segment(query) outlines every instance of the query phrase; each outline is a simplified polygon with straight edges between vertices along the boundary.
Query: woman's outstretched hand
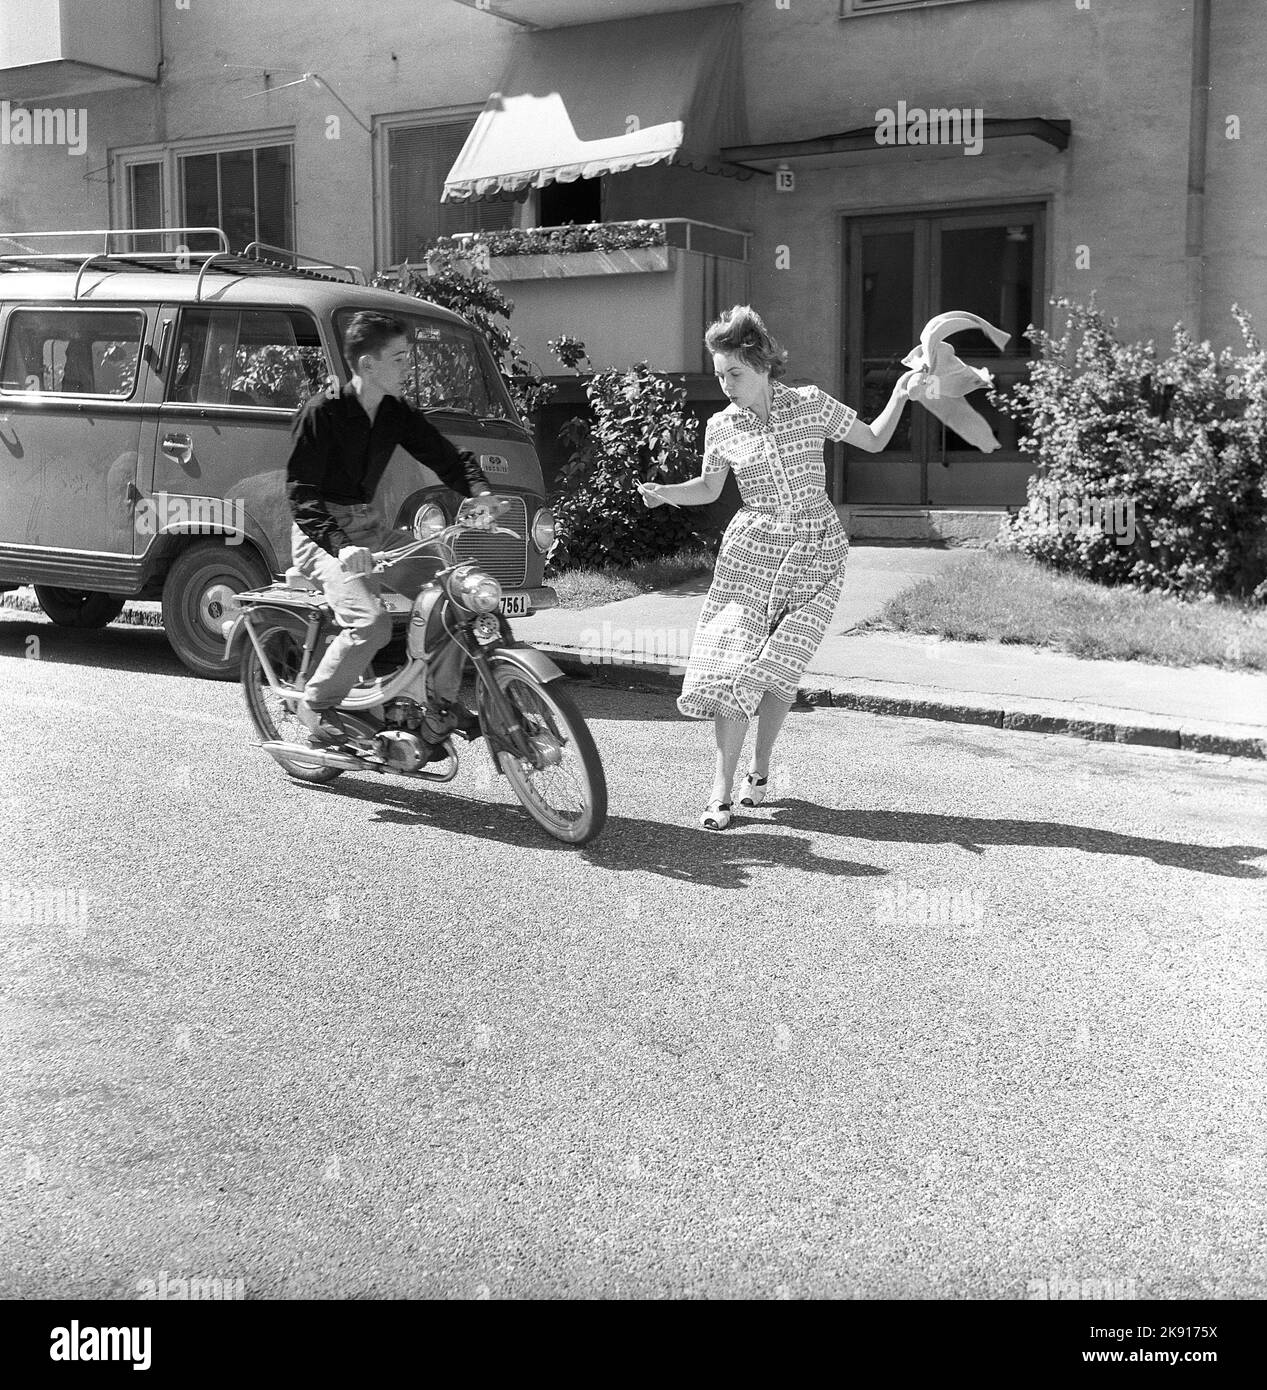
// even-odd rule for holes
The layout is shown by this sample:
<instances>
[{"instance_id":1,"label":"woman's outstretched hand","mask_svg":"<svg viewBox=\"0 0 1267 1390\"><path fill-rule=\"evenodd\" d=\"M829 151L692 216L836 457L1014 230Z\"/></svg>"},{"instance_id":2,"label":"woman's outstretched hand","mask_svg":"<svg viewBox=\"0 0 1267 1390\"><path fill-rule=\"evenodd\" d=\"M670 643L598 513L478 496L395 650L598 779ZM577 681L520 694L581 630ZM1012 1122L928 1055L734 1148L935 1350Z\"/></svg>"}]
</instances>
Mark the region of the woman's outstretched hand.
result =
<instances>
[{"instance_id":1,"label":"woman's outstretched hand","mask_svg":"<svg viewBox=\"0 0 1267 1390\"><path fill-rule=\"evenodd\" d=\"M894 387L895 396L916 401L925 399L927 394L930 381L927 371L920 369L913 369L906 372L899 378Z\"/></svg>"},{"instance_id":2,"label":"woman's outstretched hand","mask_svg":"<svg viewBox=\"0 0 1267 1390\"><path fill-rule=\"evenodd\" d=\"M643 482L639 481L637 486L645 505L649 508L665 505L666 499L658 495L659 484Z\"/></svg>"}]
</instances>

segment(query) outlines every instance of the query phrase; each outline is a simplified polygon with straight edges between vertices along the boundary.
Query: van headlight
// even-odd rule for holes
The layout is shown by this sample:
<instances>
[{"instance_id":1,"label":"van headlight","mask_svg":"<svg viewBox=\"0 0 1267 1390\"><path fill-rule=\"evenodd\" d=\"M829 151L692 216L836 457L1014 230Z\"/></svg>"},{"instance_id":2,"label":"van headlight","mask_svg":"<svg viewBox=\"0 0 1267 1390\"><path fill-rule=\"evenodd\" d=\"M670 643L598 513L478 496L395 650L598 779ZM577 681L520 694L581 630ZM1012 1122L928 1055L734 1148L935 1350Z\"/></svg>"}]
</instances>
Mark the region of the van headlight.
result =
<instances>
[{"instance_id":1,"label":"van headlight","mask_svg":"<svg viewBox=\"0 0 1267 1390\"><path fill-rule=\"evenodd\" d=\"M494 577L483 571L472 569L459 577L456 582L456 596L459 602L472 611L482 613L492 612L498 608L502 597L502 589L500 584Z\"/></svg>"},{"instance_id":2,"label":"van headlight","mask_svg":"<svg viewBox=\"0 0 1267 1390\"><path fill-rule=\"evenodd\" d=\"M536 512L532 522L531 535L533 543L540 552L544 554L549 551L554 542L556 534L555 522L553 512L548 508L542 508Z\"/></svg>"},{"instance_id":3,"label":"van headlight","mask_svg":"<svg viewBox=\"0 0 1267 1390\"><path fill-rule=\"evenodd\" d=\"M414 514L411 529L416 539L425 540L437 534L448 525L448 520L443 508L438 503L428 502L419 507Z\"/></svg>"}]
</instances>

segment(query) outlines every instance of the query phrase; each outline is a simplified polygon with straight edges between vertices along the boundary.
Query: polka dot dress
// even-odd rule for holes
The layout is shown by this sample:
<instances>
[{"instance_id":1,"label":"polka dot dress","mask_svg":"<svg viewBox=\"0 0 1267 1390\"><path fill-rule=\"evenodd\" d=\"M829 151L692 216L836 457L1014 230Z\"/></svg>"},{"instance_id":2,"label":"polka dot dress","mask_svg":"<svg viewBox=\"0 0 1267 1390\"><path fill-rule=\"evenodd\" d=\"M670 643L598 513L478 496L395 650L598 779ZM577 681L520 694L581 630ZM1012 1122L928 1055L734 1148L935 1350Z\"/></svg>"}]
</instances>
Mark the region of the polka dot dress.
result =
<instances>
[{"instance_id":1,"label":"polka dot dress","mask_svg":"<svg viewBox=\"0 0 1267 1390\"><path fill-rule=\"evenodd\" d=\"M732 469L744 503L724 535L692 646L678 707L685 716L751 718L767 689L789 702L794 700L801 676L820 645L841 593L849 539L825 491L823 440L844 438L857 413L814 386L790 388L773 381L770 417L764 425L754 412L733 404L709 419L705 440L703 474Z\"/></svg>"}]
</instances>

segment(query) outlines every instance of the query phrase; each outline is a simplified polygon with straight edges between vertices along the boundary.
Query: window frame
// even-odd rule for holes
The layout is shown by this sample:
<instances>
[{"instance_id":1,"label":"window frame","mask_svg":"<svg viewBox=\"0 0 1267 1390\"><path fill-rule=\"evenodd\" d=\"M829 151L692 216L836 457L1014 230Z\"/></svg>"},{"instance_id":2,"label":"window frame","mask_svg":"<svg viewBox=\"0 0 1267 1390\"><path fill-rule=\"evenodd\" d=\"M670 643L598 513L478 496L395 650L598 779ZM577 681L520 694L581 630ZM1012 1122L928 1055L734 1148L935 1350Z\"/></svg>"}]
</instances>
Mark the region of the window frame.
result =
<instances>
[{"instance_id":1,"label":"window frame","mask_svg":"<svg viewBox=\"0 0 1267 1390\"><path fill-rule=\"evenodd\" d=\"M374 257L376 274L395 269L400 263L391 259L391 217L390 140L392 131L422 126L446 125L465 120L476 121L487 103L480 102L393 113L373 117L372 197L374 213ZM524 225L524 204L516 201L513 226Z\"/></svg>"},{"instance_id":2,"label":"window frame","mask_svg":"<svg viewBox=\"0 0 1267 1390\"><path fill-rule=\"evenodd\" d=\"M6 318L3 340L0 344L0 396L15 401L87 401L118 404L135 401L141 383L146 344L149 332L150 316L142 305L88 305L15 303ZM72 314L80 316L93 315L97 317L131 315L139 319L141 327L137 342L137 359L131 391L126 395L95 391L91 392L41 389L34 391L24 388L16 389L4 385L2 368L13 337L15 323L23 313L57 315Z\"/></svg>"},{"instance_id":3,"label":"window frame","mask_svg":"<svg viewBox=\"0 0 1267 1390\"><path fill-rule=\"evenodd\" d=\"M180 176L180 159L191 156L229 153L284 145L289 148L291 175L290 219L295 247L300 246L298 178L294 127L283 127L221 136L126 147L110 150L112 181L112 223L121 232L132 230L129 167L136 164L159 163L161 167L162 226L173 226L183 222L184 191Z\"/></svg>"}]
</instances>

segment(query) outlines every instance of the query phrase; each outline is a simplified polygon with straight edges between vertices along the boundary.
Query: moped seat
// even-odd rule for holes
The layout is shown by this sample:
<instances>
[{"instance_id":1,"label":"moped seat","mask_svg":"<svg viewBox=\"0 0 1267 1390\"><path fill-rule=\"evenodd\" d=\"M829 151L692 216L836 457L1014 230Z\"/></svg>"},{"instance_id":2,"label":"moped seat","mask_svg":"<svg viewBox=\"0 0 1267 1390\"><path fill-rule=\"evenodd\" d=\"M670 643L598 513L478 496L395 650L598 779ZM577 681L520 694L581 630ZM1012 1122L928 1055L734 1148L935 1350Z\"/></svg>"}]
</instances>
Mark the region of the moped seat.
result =
<instances>
[{"instance_id":1,"label":"moped seat","mask_svg":"<svg viewBox=\"0 0 1267 1390\"><path fill-rule=\"evenodd\" d=\"M285 573L285 584L288 589L304 592L310 592L315 593L320 592L320 586L304 574L295 566L290 566Z\"/></svg>"}]
</instances>

